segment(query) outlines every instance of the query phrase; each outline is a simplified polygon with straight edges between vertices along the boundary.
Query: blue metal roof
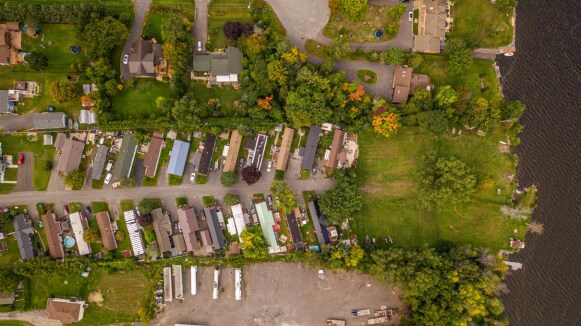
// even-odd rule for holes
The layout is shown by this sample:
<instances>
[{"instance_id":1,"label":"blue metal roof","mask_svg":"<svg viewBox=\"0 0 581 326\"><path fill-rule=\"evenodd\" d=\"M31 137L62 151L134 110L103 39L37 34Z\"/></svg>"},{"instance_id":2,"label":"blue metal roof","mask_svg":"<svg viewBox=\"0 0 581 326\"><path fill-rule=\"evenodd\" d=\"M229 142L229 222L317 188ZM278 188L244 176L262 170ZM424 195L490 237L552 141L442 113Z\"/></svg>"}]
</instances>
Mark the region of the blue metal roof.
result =
<instances>
[{"instance_id":1,"label":"blue metal roof","mask_svg":"<svg viewBox=\"0 0 581 326\"><path fill-rule=\"evenodd\" d=\"M178 140L176 140L169 155L170 155L170 159L167 171L168 174L174 174L172 175L182 176L183 174L189 151L190 143Z\"/></svg>"}]
</instances>

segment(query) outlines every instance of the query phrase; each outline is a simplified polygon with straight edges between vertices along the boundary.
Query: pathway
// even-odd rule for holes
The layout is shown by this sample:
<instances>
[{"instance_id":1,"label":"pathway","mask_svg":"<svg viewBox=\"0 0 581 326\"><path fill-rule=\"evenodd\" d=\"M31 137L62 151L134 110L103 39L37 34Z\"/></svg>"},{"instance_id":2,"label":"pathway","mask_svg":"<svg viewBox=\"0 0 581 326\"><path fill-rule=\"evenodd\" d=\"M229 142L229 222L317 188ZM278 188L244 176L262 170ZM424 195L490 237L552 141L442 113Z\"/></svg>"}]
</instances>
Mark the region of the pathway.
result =
<instances>
[{"instance_id":1,"label":"pathway","mask_svg":"<svg viewBox=\"0 0 581 326\"><path fill-rule=\"evenodd\" d=\"M211 0L195 0L195 19L194 26L192 30L192 36L193 34L195 44L194 49L194 54L202 54L206 53L206 47L208 24L208 6ZM202 50L198 52L198 42L201 42L201 46Z\"/></svg>"},{"instance_id":2,"label":"pathway","mask_svg":"<svg viewBox=\"0 0 581 326\"><path fill-rule=\"evenodd\" d=\"M121 55L120 67L121 71L121 79L125 81L131 78L128 65L123 64L123 56L130 53L132 48L132 44L139 39L142 35L143 27L145 18L149 10L152 0L134 0L133 3L135 14L134 21L127 40L126 41L123 53Z\"/></svg>"}]
</instances>

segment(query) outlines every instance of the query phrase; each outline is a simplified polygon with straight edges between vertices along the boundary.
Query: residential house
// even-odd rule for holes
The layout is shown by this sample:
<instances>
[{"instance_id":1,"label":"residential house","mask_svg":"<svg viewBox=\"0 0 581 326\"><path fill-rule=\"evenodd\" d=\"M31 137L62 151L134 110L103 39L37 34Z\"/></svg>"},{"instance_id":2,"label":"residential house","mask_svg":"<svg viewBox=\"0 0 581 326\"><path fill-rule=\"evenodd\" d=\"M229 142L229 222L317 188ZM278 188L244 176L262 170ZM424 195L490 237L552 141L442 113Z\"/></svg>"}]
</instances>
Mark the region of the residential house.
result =
<instances>
[{"instance_id":1,"label":"residential house","mask_svg":"<svg viewBox=\"0 0 581 326\"><path fill-rule=\"evenodd\" d=\"M102 145L97 145L97 148L91 172L91 180L100 180L102 177L104 168L107 161L108 151L109 153L109 147Z\"/></svg>"},{"instance_id":2,"label":"residential house","mask_svg":"<svg viewBox=\"0 0 581 326\"><path fill-rule=\"evenodd\" d=\"M284 130L283 136L279 152L277 153L276 160L276 170L286 171L290 154L291 147L294 135L295 130L292 128L286 127Z\"/></svg>"},{"instance_id":3,"label":"residential house","mask_svg":"<svg viewBox=\"0 0 581 326\"><path fill-rule=\"evenodd\" d=\"M132 169L137 151L137 143L134 138L132 134L127 133L123 135L123 139L118 155L118 157L113 169L113 176L120 179L129 177Z\"/></svg>"},{"instance_id":4,"label":"residential house","mask_svg":"<svg viewBox=\"0 0 581 326\"><path fill-rule=\"evenodd\" d=\"M210 232L209 230L201 230L200 233L200 238L202 242L202 245L206 248L210 247L214 244L213 243ZM213 250L211 249L209 250L207 250L207 252L211 252Z\"/></svg>"},{"instance_id":5,"label":"residential house","mask_svg":"<svg viewBox=\"0 0 581 326\"><path fill-rule=\"evenodd\" d=\"M250 165L254 165L259 171L261 168L268 139L268 136L263 134L258 134L256 139L249 138L247 141L245 146L248 151L248 155L247 164Z\"/></svg>"},{"instance_id":6,"label":"residential house","mask_svg":"<svg viewBox=\"0 0 581 326\"><path fill-rule=\"evenodd\" d=\"M415 90L419 88L425 88L429 90L431 89L431 83L430 79L427 75L423 75L413 74L413 68L409 67L396 67L394 73L392 89L392 103L407 103L409 96L412 95Z\"/></svg>"},{"instance_id":7,"label":"residential house","mask_svg":"<svg viewBox=\"0 0 581 326\"><path fill-rule=\"evenodd\" d=\"M308 204L309 211L313 220L313 224L315 228L315 233L317 237L318 241L321 246L326 245L332 243L329 237L329 233L327 229L328 221L325 215L321 214L317 201L310 201Z\"/></svg>"},{"instance_id":8,"label":"residential house","mask_svg":"<svg viewBox=\"0 0 581 326\"><path fill-rule=\"evenodd\" d=\"M303 155L303 159L301 165L301 169L308 170L313 169L315 162L315 158L317 151L318 144L320 139L321 127L313 125L310 128L306 144Z\"/></svg>"},{"instance_id":9,"label":"residential house","mask_svg":"<svg viewBox=\"0 0 581 326\"><path fill-rule=\"evenodd\" d=\"M301 217L296 215L300 214L300 210L297 209L297 210L289 212L286 216L292 240L297 250L304 250L304 246L297 218ZM297 213L298 210L298 214Z\"/></svg>"},{"instance_id":10,"label":"residential house","mask_svg":"<svg viewBox=\"0 0 581 326\"><path fill-rule=\"evenodd\" d=\"M103 246L107 250L113 250L117 249L117 244L115 236L113 231L109 213L110 212L104 211L98 212L94 215L98 224Z\"/></svg>"},{"instance_id":11,"label":"residential house","mask_svg":"<svg viewBox=\"0 0 581 326\"><path fill-rule=\"evenodd\" d=\"M213 245L215 250L219 250L225 247L226 243L222 230L216 209L215 207L206 207L204 210L204 215L208 224L210 234L212 239Z\"/></svg>"},{"instance_id":12,"label":"residential house","mask_svg":"<svg viewBox=\"0 0 581 326\"><path fill-rule=\"evenodd\" d=\"M244 219L244 215L241 204L236 204L238 205L231 206L231 209L233 217L234 225L240 241L242 243L243 241L241 237L241 233L245 230L246 226L245 220Z\"/></svg>"},{"instance_id":13,"label":"residential house","mask_svg":"<svg viewBox=\"0 0 581 326\"><path fill-rule=\"evenodd\" d=\"M92 252L91 247L84 239L83 234L89 227L87 219L78 212L73 213L69 213L69 217L72 229L76 242L77 248L81 256L90 254Z\"/></svg>"},{"instance_id":14,"label":"residential house","mask_svg":"<svg viewBox=\"0 0 581 326\"><path fill-rule=\"evenodd\" d=\"M196 233L200 230L198 222L195 211L193 207L187 208L178 208L177 213L180 224L182 228L182 232L184 239L187 252L191 252L195 251L199 249L198 240Z\"/></svg>"},{"instance_id":15,"label":"residential house","mask_svg":"<svg viewBox=\"0 0 581 326\"><path fill-rule=\"evenodd\" d=\"M151 211L151 215L153 219L153 226L159 249L162 254L168 253L172 256L176 256L186 252L186 245L184 241L184 236L181 234L173 234L174 232L170 218L168 214L163 212L161 208L157 208Z\"/></svg>"},{"instance_id":16,"label":"residential house","mask_svg":"<svg viewBox=\"0 0 581 326\"><path fill-rule=\"evenodd\" d=\"M279 250L279 248L273 226L275 225L273 213L268 209L266 202L262 202L255 204L256 210L260 223L263 234L269 245L269 250L271 253Z\"/></svg>"},{"instance_id":17,"label":"residential house","mask_svg":"<svg viewBox=\"0 0 581 326\"><path fill-rule=\"evenodd\" d=\"M10 115L15 114L15 110L17 102L10 97L9 92L10 91L4 90L0 90L0 115Z\"/></svg>"},{"instance_id":18,"label":"residential house","mask_svg":"<svg viewBox=\"0 0 581 326\"><path fill-rule=\"evenodd\" d=\"M70 299L52 298L48 298L46 310L48 314L48 319L60 321L63 324L71 324L76 323L83 319L85 306L85 302L80 300Z\"/></svg>"},{"instance_id":19,"label":"residential house","mask_svg":"<svg viewBox=\"0 0 581 326\"><path fill-rule=\"evenodd\" d=\"M35 231L32 223L29 221L27 216L23 214L19 214L13 218L14 231L14 235L17 241L20 253L21 259L22 261L33 259L36 255L36 251L34 247L33 237Z\"/></svg>"},{"instance_id":20,"label":"residential house","mask_svg":"<svg viewBox=\"0 0 581 326\"><path fill-rule=\"evenodd\" d=\"M142 236L140 232L141 228L138 224L136 219L135 212L132 210L123 212L128 234L132 247L134 255L138 257L144 255L145 253Z\"/></svg>"},{"instance_id":21,"label":"residential house","mask_svg":"<svg viewBox=\"0 0 581 326\"><path fill-rule=\"evenodd\" d=\"M149 77L153 78L167 76L167 63L163 56L163 52L162 45L145 40L140 39L132 44L131 52L128 59L128 65L131 76L136 77Z\"/></svg>"},{"instance_id":22,"label":"residential house","mask_svg":"<svg viewBox=\"0 0 581 326\"><path fill-rule=\"evenodd\" d=\"M75 140L71 138L66 138L63 143L62 147L57 149L60 151L60 155L59 160L57 166L57 171L62 174L66 174L78 169L80 165L83 153L85 143L80 141Z\"/></svg>"},{"instance_id":23,"label":"residential house","mask_svg":"<svg viewBox=\"0 0 581 326\"><path fill-rule=\"evenodd\" d=\"M203 175L207 175L209 172L213 154L214 152L217 138L216 135L211 134L207 134L204 141L203 145L203 149L202 153L200 157L200 161L197 167L197 172Z\"/></svg>"},{"instance_id":24,"label":"residential house","mask_svg":"<svg viewBox=\"0 0 581 326\"><path fill-rule=\"evenodd\" d=\"M171 151L169 154L170 158L167 170L167 173L179 176L182 176L184 171L185 165L188 159L190 143L178 140L175 140Z\"/></svg>"},{"instance_id":25,"label":"residential house","mask_svg":"<svg viewBox=\"0 0 581 326\"><path fill-rule=\"evenodd\" d=\"M243 69L241 61L243 57L242 51L235 47L228 47L224 54L193 55L193 64L192 79L205 80L218 83L238 83L238 77Z\"/></svg>"},{"instance_id":26,"label":"residential house","mask_svg":"<svg viewBox=\"0 0 581 326\"><path fill-rule=\"evenodd\" d=\"M56 259L64 259L64 250L62 244L62 235L61 222L57 221L54 213L47 213L41 216L41 217L47 240L47 244L51 258Z\"/></svg>"},{"instance_id":27,"label":"residential house","mask_svg":"<svg viewBox=\"0 0 581 326\"><path fill-rule=\"evenodd\" d=\"M18 52L21 51L21 33L18 22L7 22L0 25L0 65L7 65L14 64L18 63L17 59L18 57Z\"/></svg>"},{"instance_id":28,"label":"residential house","mask_svg":"<svg viewBox=\"0 0 581 326\"><path fill-rule=\"evenodd\" d=\"M439 53L441 48L441 43L444 41L446 33L452 20L449 16L449 8L446 0L418 0L419 17L415 18L418 19L418 35L415 36L413 51L415 52L434 53Z\"/></svg>"},{"instance_id":29,"label":"residential house","mask_svg":"<svg viewBox=\"0 0 581 326\"><path fill-rule=\"evenodd\" d=\"M43 113L33 113L33 125L34 129L42 130L51 129L63 129L67 127L66 123L67 119L66 115L62 112L47 112Z\"/></svg>"},{"instance_id":30,"label":"residential house","mask_svg":"<svg viewBox=\"0 0 581 326\"><path fill-rule=\"evenodd\" d=\"M11 99L15 101L20 101L21 97L26 97L31 98L40 94L40 86L37 82L33 81L15 81L15 89L9 89L8 92Z\"/></svg>"},{"instance_id":31,"label":"residential house","mask_svg":"<svg viewBox=\"0 0 581 326\"><path fill-rule=\"evenodd\" d=\"M159 162L162 149L164 145L164 142L162 138L163 134L159 132L154 132L149 144L148 150L145 156L144 162L143 164L145 168L145 175L150 178L154 178L156 174Z\"/></svg>"},{"instance_id":32,"label":"residential house","mask_svg":"<svg viewBox=\"0 0 581 326\"><path fill-rule=\"evenodd\" d=\"M335 129L331 146L330 150L326 151L324 160L323 161L324 166L331 169L337 169L338 157L339 152L343 149L343 144L345 140L346 132L340 129Z\"/></svg>"},{"instance_id":33,"label":"residential house","mask_svg":"<svg viewBox=\"0 0 581 326\"><path fill-rule=\"evenodd\" d=\"M229 149L224 163L223 172L231 172L235 171L238 159L239 150L241 145L242 137L238 131L234 130L230 136Z\"/></svg>"}]
</instances>

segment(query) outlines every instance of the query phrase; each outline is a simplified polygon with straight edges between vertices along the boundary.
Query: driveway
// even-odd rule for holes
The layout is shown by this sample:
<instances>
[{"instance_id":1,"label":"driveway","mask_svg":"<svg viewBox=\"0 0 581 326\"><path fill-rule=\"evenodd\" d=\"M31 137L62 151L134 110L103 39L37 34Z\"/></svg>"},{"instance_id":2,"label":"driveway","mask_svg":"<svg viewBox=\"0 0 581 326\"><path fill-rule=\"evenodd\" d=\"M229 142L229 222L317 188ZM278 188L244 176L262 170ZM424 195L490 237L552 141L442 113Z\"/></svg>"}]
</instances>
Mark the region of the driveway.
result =
<instances>
[{"instance_id":1,"label":"driveway","mask_svg":"<svg viewBox=\"0 0 581 326\"><path fill-rule=\"evenodd\" d=\"M48 314L43 310L36 310L32 311L22 312L15 311L7 313L0 313L0 320L17 321L24 321L34 325L54 326L63 325L59 321L53 320L48 319Z\"/></svg>"},{"instance_id":2,"label":"driveway","mask_svg":"<svg viewBox=\"0 0 581 326\"><path fill-rule=\"evenodd\" d=\"M134 21L132 26L127 40L126 41L123 53L121 55L120 67L121 73L121 78L124 82L131 78L128 65L123 64L123 56L131 52L132 44L139 39L142 35L144 21L147 14L149 10L152 0L134 0L133 2L135 14Z\"/></svg>"},{"instance_id":3,"label":"driveway","mask_svg":"<svg viewBox=\"0 0 581 326\"><path fill-rule=\"evenodd\" d=\"M30 191L34 190L33 180L34 168L34 154L31 152L24 152L24 164L18 166L17 184L13 191Z\"/></svg>"},{"instance_id":4,"label":"driveway","mask_svg":"<svg viewBox=\"0 0 581 326\"><path fill-rule=\"evenodd\" d=\"M272 7L287 32L287 36L292 44L305 51L305 44L307 39L315 39L319 33L327 23L330 16L330 11L327 0L266 0Z\"/></svg>"},{"instance_id":5,"label":"driveway","mask_svg":"<svg viewBox=\"0 0 581 326\"><path fill-rule=\"evenodd\" d=\"M205 45L207 40L208 18L208 7L210 0L195 0L195 20L194 27L192 30L192 34L194 38L194 54L205 54L206 50ZM202 51L198 51L197 43L201 41Z\"/></svg>"},{"instance_id":6,"label":"driveway","mask_svg":"<svg viewBox=\"0 0 581 326\"><path fill-rule=\"evenodd\" d=\"M0 130L11 131L17 131L22 130L29 129L33 128L33 114L23 114L25 115L4 116L0 116Z\"/></svg>"},{"instance_id":7,"label":"driveway","mask_svg":"<svg viewBox=\"0 0 581 326\"><path fill-rule=\"evenodd\" d=\"M133 176L135 181L135 185L136 187L140 187L142 186L142 182L145 175L145 172L144 159L140 158L135 158L135 163L133 167Z\"/></svg>"},{"instance_id":8,"label":"driveway","mask_svg":"<svg viewBox=\"0 0 581 326\"><path fill-rule=\"evenodd\" d=\"M391 87L393 79L394 70L394 66L378 63L374 63L362 61L337 61L335 64L335 69L340 70L344 70L346 73L347 79L351 81L356 81L363 85L367 93L368 93L374 96L381 96L391 101L392 94L391 93ZM357 76L357 71L362 69L373 70L377 75L377 82L372 85L366 84L360 81Z\"/></svg>"},{"instance_id":9,"label":"driveway","mask_svg":"<svg viewBox=\"0 0 581 326\"><path fill-rule=\"evenodd\" d=\"M65 186L64 181L62 176L60 176L56 168L57 168L59 158L58 151L55 151L55 153L53 157L53 169L52 169L50 178L47 190L48 191L64 190Z\"/></svg>"}]
</instances>

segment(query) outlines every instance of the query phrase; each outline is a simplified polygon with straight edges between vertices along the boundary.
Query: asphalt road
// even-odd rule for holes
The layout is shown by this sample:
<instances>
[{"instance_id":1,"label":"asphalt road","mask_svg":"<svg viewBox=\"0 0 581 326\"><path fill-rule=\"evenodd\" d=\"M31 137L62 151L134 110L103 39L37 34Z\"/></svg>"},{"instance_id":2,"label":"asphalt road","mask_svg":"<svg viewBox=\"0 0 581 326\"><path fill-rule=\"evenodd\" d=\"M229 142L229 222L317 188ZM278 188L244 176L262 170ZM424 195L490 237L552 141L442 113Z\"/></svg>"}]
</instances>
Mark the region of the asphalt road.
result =
<instances>
[{"instance_id":1,"label":"asphalt road","mask_svg":"<svg viewBox=\"0 0 581 326\"><path fill-rule=\"evenodd\" d=\"M0 130L11 131L15 131L29 129L33 128L33 114L26 114L24 115L4 116L0 116Z\"/></svg>"},{"instance_id":2,"label":"asphalt road","mask_svg":"<svg viewBox=\"0 0 581 326\"><path fill-rule=\"evenodd\" d=\"M366 92L374 96L381 96L387 99L391 100L392 96L392 91L391 93L394 70L394 66L378 63L359 61L337 61L335 64L335 69L345 71L347 79L351 81L358 81L363 85ZM377 82L374 84L368 84L361 82L357 76L357 71L362 69L374 71L377 75Z\"/></svg>"},{"instance_id":3,"label":"asphalt road","mask_svg":"<svg viewBox=\"0 0 581 326\"><path fill-rule=\"evenodd\" d=\"M195 21L194 26L192 30L192 34L194 38L194 54L206 54L206 49L205 45L207 40L208 22L208 7L210 0L195 0ZM201 42L201 46L202 50L198 52L198 42Z\"/></svg>"},{"instance_id":4,"label":"asphalt road","mask_svg":"<svg viewBox=\"0 0 581 326\"><path fill-rule=\"evenodd\" d=\"M126 41L123 53L121 55L120 67L121 73L121 79L125 81L131 78L128 65L123 64L123 56L130 53L132 48L132 44L139 39L142 35L144 21L147 14L149 10L152 0L134 0L133 2L135 14L134 21L127 40Z\"/></svg>"},{"instance_id":5,"label":"asphalt road","mask_svg":"<svg viewBox=\"0 0 581 326\"><path fill-rule=\"evenodd\" d=\"M14 189L15 192L26 191L33 191L34 189L33 181L34 169L34 154L31 152L24 152L25 157L24 158L24 163L18 166L18 170L17 183L16 187ZM17 160L18 158L17 156L13 159Z\"/></svg>"}]
</instances>

